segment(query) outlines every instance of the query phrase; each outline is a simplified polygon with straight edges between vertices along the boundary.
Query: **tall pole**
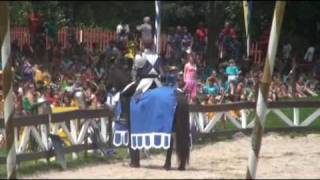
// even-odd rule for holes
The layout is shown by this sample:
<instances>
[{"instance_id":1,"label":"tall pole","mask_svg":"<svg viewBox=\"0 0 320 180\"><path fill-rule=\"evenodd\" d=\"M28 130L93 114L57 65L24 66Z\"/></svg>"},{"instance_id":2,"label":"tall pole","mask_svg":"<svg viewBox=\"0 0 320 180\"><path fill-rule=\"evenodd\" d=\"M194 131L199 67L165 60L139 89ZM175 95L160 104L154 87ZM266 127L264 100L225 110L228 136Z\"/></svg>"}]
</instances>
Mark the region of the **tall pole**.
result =
<instances>
[{"instance_id":1,"label":"tall pole","mask_svg":"<svg viewBox=\"0 0 320 180\"><path fill-rule=\"evenodd\" d=\"M247 0L243 0L243 8L244 16L245 28L246 34L247 50L247 57L249 57L250 53L250 39L249 26L251 13L249 7L248 2ZM252 3L251 1L250 3Z\"/></svg>"},{"instance_id":2,"label":"tall pole","mask_svg":"<svg viewBox=\"0 0 320 180\"><path fill-rule=\"evenodd\" d=\"M14 129L13 122L14 108L12 84L13 80L11 67L10 52L10 33L9 10L7 1L0 1L0 32L1 54L3 74L4 82L3 80L4 98L4 115L5 125L6 143L7 159L6 157L7 177L9 179L16 179L17 174L16 169L16 153L15 146Z\"/></svg>"},{"instance_id":3,"label":"tall pole","mask_svg":"<svg viewBox=\"0 0 320 180\"><path fill-rule=\"evenodd\" d=\"M276 55L281 28L285 7L286 1L276 1L270 36L269 39L268 49L265 63L263 77L260 84L259 91L256 108L256 118L252 134L250 153L249 151L248 165L246 175L246 179L255 179L258 160L259 158L259 153L261 145L262 137L264 129L264 122L266 117L267 105L269 86L270 85L274 67L275 57Z\"/></svg>"},{"instance_id":4,"label":"tall pole","mask_svg":"<svg viewBox=\"0 0 320 180\"><path fill-rule=\"evenodd\" d=\"M155 21L155 30L154 41L156 53L159 55L160 54L161 46L160 48L161 44L161 39L160 37L161 33L160 35L161 29L161 19L160 6L160 2L161 1L157 0L155 2L155 14L156 12Z\"/></svg>"}]
</instances>

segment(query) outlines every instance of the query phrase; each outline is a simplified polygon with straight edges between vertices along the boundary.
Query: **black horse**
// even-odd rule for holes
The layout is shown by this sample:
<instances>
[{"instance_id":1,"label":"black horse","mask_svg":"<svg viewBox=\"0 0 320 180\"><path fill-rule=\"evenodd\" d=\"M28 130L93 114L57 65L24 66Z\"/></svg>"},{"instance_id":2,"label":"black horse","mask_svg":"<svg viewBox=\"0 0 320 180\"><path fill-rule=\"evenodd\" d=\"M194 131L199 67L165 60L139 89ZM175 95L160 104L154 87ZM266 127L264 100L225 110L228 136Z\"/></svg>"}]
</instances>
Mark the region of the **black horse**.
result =
<instances>
[{"instance_id":1,"label":"black horse","mask_svg":"<svg viewBox=\"0 0 320 180\"><path fill-rule=\"evenodd\" d=\"M177 158L179 166L178 169L181 170L185 170L185 166L189 163L190 149L190 134L189 111L188 102L183 93L177 91L176 95L177 99L177 105L175 115L174 124L176 131L176 148ZM122 91L131 81L130 75L130 71L120 63L114 63L109 69L107 83L109 87L114 87L118 91ZM126 90L120 94L120 100L122 105L123 113L123 117L128 120L129 130L129 137L130 137L130 100L134 93L137 86L138 85L134 84ZM140 167L140 159L139 150L135 150L131 149L131 137L129 140L129 149L131 161L130 164L131 167ZM173 147L173 139L171 136L171 142L170 147L167 152L164 168L167 170L171 169L171 159Z\"/></svg>"}]
</instances>

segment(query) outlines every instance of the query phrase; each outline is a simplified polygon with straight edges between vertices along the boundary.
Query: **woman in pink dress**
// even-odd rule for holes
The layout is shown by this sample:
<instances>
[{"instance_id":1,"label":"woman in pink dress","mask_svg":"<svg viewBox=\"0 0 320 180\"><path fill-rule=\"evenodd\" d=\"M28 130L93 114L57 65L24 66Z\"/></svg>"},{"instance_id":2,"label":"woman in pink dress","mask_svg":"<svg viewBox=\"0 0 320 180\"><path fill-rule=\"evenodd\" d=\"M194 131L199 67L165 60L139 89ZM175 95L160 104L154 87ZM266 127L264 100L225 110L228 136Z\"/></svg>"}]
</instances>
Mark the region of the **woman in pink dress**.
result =
<instances>
[{"instance_id":1,"label":"woman in pink dress","mask_svg":"<svg viewBox=\"0 0 320 180\"><path fill-rule=\"evenodd\" d=\"M196 66L193 53L190 53L187 55L188 61L189 62L185 64L184 69L184 75L185 89L186 94L187 92L189 102L192 103L193 103L197 95L197 66Z\"/></svg>"}]
</instances>

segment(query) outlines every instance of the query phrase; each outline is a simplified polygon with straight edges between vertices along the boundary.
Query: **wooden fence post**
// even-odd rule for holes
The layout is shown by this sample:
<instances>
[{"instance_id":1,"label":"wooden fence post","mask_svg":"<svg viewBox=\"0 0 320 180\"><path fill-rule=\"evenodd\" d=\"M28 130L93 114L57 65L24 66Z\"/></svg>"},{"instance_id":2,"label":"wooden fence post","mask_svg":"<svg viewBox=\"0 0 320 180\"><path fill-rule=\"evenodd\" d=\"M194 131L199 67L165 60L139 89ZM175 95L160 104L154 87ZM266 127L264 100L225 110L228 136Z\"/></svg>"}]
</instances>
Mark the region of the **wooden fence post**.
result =
<instances>
[{"instance_id":1,"label":"wooden fence post","mask_svg":"<svg viewBox=\"0 0 320 180\"><path fill-rule=\"evenodd\" d=\"M276 1L273 20L271 30L266 60L265 59L264 71L262 79L260 83L259 91L258 96L256 107L256 118L255 123L252 134L252 143L249 152L250 152L248 160L248 165L246 175L246 179L255 179L257 166L261 144L264 127L264 121L265 121L268 109L267 108L268 92L272 77L275 60L282 23L285 7L286 1Z\"/></svg>"},{"instance_id":2,"label":"wooden fence post","mask_svg":"<svg viewBox=\"0 0 320 180\"><path fill-rule=\"evenodd\" d=\"M16 160L15 136L14 129L13 120L14 112L13 85L12 87L13 80L13 76L11 64L10 51L11 42L10 41L10 22L8 2L6 1L0 1L0 32L1 54L2 62L3 76L4 82L3 80L4 98L4 114L6 142L7 157L6 161L7 169L7 179L17 179Z\"/></svg>"}]
</instances>

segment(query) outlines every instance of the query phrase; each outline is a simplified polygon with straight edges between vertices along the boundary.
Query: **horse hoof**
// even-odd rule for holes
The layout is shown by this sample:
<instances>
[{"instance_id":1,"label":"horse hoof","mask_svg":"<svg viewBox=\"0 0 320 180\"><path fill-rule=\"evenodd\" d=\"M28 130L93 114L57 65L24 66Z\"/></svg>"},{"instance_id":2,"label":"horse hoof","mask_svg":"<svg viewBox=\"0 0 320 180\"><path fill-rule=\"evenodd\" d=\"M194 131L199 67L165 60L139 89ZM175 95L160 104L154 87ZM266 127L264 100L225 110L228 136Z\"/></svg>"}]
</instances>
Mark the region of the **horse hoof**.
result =
<instances>
[{"instance_id":1,"label":"horse hoof","mask_svg":"<svg viewBox=\"0 0 320 180\"><path fill-rule=\"evenodd\" d=\"M140 164L136 164L130 163L129 166L133 168L139 168L140 166Z\"/></svg>"},{"instance_id":2,"label":"horse hoof","mask_svg":"<svg viewBox=\"0 0 320 180\"><path fill-rule=\"evenodd\" d=\"M185 170L185 167L179 167L178 170L183 171Z\"/></svg>"},{"instance_id":3,"label":"horse hoof","mask_svg":"<svg viewBox=\"0 0 320 180\"><path fill-rule=\"evenodd\" d=\"M171 165L165 165L162 167L166 170L171 170Z\"/></svg>"}]
</instances>

